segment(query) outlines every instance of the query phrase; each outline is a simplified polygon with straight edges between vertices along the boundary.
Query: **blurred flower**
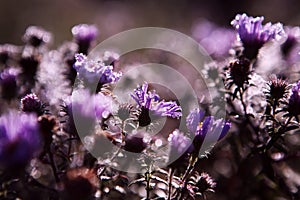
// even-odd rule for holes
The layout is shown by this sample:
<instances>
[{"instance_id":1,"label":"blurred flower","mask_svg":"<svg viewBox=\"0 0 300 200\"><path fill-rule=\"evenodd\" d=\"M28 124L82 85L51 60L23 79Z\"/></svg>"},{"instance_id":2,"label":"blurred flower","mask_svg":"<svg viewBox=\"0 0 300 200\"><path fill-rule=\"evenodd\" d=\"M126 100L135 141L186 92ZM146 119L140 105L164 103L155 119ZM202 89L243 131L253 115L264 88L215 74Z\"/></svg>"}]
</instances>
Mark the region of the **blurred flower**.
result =
<instances>
[{"instance_id":1,"label":"blurred flower","mask_svg":"<svg viewBox=\"0 0 300 200\"><path fill-rule=\"evenodd\" d=\"M32 93L31 94L27 94L26 96L22 98L20 102L21 102L21 110L25 112L33 112L37 114L38 115L42 115L44 111L44 107L42 103L36 95L37 94Z\"/></svg>"},{"instance_id":2,"label":"blurred flower","mask_svg":"<svg viewBox=\"0 0 300 200\"><path fill-rule=\"evenodd\" d=\"M240 59L230 63L228 71L226 75L226 86L229 90L233 85L236 85L240 90L240 88L245 89L244 86L245 84L249 84L250 76L252 72L250 69L250 64L249 60L244 58L240 58Z\"/></svg>"},{"instance_id":3,"label":"blurred flower","mask_svg":"<svg viewBox=\"0 0 300 200\"><path fill-rule=\"evenodd\" d=\"M53 139L53 131L58 128L58 124L57 120L54 116L48 115L45 114L38 117L38 121L40 128L41 134L43 138L44 144L44 149L48 152Z\"/></svg>"},{"instance_id":4,"label":"blurred flower","mask_svg":"<svg viewBox=\"0 0 300 200\"><path fill-rule=\"evenodd\" d=\"M19 113L12 111L8 114L4 115L0 117L0 164L6 167L21 167L27 164L34 155L41 147L39 128L36 115L32 114Z\"/></svg>"},{"instance_id":5,"label":"blurred flower","mask_svg":"<svg viewBox=\"0 0 300 200\"><path fill-rule=\"evenodd\" d=\"M299 122L299 118L298 115L300 115L300 81L299 81L292 87L291 92L292 92L288 100L288 103L284 110L288 111L288 115L291 116L295 117L298 122Z\"/></svg>"},{"instance_id":6,"label":"blurred flower","mask_svg":"<svg viewBox=\"0 0 300 200\"><path fill-rule=\"evenodd\" d=\"M191 152L192 147L191 144L192 144L191 140L187 137L181 132L177 129L170 134L168 138L169 150L169 164L168 166L172 168L176 168L177 169L187 167L184 165L188 163L188 156L187 154Z\"/></svg>"},{"instance_id":7,"label":"blurred flower","mask_svg":"<svg viewBox=\"0 0 300 200\"><path fill-rule=\"evenodd\" d=\"M74 26L71 31L75 40L78 44L79 45L79 49L78 52L81 53L87 54L87 53L92 41L98 36L98 30L96 26L94 25L83 24L79 24L79 25Z\"/></svg>"},{"instance_id":8,"label":"blurred flower","mask_svg":"<svg viewBox=\"0 0 300 200\"><path fill-rule=\"evenodd\" d=\"M111 113L113 113L113 99L100 93L98 94L90 94L89 90L80 89L72 92L74 93L66 100L66 110L69 116L69 124L70 132L76 135L80 132L87 133L92 130L95 125L96 121L108 118Z\"/></svg>"},{"instance_id":9,"label":"blurred flower","mask_svg":"<svg viewBox=\"0 0 300 200\"><path fill-rule=\"evenodd\" d=\"M16 46L9 44L2 44L4 45L0 45L0 63L7 64L7 61L12 58L16 58L15 57L19 52L20 50L21 49Z\"/></svg>"},{"instance_id":10,"label":"blurred flower","mask_svg":"<svg viewBox=\"0 0 300 200\"><path fill-rule=\"evenodd\" d=\"M26 30L24 35L23 38L24 42L35 47L38 47L44 44L47 44L51 42L52 38L52 37L51 33L44 30L43 28L35 26L29 26Z\"/></svg>"},{"instance_id":11,"label":"blurred flower","mask_svg":"<svg viewBox=\"0 0 300 200\"><path fill-rule=\"evenodd\" d=\"M147 143L145 141L144 136L147 134L143 132L135 132L137 133L132 133L126 134L125 138L124 149L124 150L135 153L140 153L147 147Z\"/></svg>"},{"instance_id":12,"label":"blurred flower","mask_svg":"<svg viewBox=\"0 0 300 200\"><path fill-rule=\"evenodd\" d=\"M94 195L96 191L99 186L99 180L94 170L83 167L82 168L70 169L67 172L63 180L63 184L64 188L63 193L63 199L71 200L76 199L90 199L95 196Z\"/></svg>"},{"instance_id":13,"label":"blurred flower","mask_svg":"<svg viewBox=\"0 0 300 200\"><path fill-rule=\"evenodd\" d=\"M286 60L290 63L293 64L299 61L300 61L300 56L298 52L300 51L300 28L298 27L287 27L289 26L285 27L285 31L287 36L286 39L281 46L281 51L285 59Z\"/></svg>"},{"instance_id":14,"label":"blurred flower","mask_svg":"<svg viewBox=\"0 0 300 200\"><path fill-rule=\"evenodd\" d=\"M218 59L223 57L228 56L230 48L231 48L233 43L235 39L235 35L234 31L225 28L219 27L211 22L207 21L208 20L203 20L195 25L192 29L192 34L200 44L206 50L208 54Z\"/></svg>"},{"instance_id":15,"label":"blurred flower","mask_svg":"<svg viewBox=\"0 0 300 200\"><path fill-rule=\"evenodd\" d=\"M188 188L189 192L192 197L203 196L205 192L214 192L214 188L216 187L216 183L215 182L210 176L210 175L204 172L199 175L197 171L196 174L190 178L190 179L188 182Z\"/></svg>"},{"instance_id":16,"label":"blurred flower","mask_svg":"<svg viewBox=\"0 0 300 200\"><path fill-rule=\"evenodd\" d=\"M162 116L167 117L178 118L182 116L181 110L182 112L182 110L180 106L178 106L176 102L168 101L170 102L165 102L164 100L160 100L160 98L158 94L153 90L152 91L148 91L148 83L144 83L144 84L133 91L135 92L131 94L131 96L136 102L141 110L141 112L139 116L139 125L142 126L146 126L150 124L151 122L150 114L153 114L157 116Z\"/></svg>"},{"instance_id":17,"label":"blurred flower","mask_svg":"<svg viewBox=\"0 0 300 200\"><path fill-rule=\"evenodd\" d=\"M284 34L284 30L283 29L282 24L278 23L273 25L270 23L265 24L263 27L262 22L264 19L264 17L250 17L245 14L238 14L235 18L231 23L232 26L238 31L239 37L243 44L244 48L244 52L243 52L245 57L251 60L255 58L256 58L257 55L260 48L266 43L272 39L276 39Z\"/></svg>"},{"instance_id":18,"label":"blurred flower","mask_svg":"<svg viewBox=\"0 0 300 200\"><path fill-rule=\"evenodd\" d=\"M110 51L105 51L103 57L102 56L102 61L103 61L105 65L113 65L115 68L115 64L118 60L119 62L120 55L114 52Z\"/></svg>"},{"instance_id":19,"label":"blurred flower","mask_svg":"<svg viewBox=\"0 0 300 200\"><path fill-rule=\"evenodd\" d=\"M195 109L191 111L187 117L186 122L187 127L190 132L196 132L200 122L204 119L205 113L205 112L199 109Z\"/></svg>"},{"instance_id":20,"label":"blurred flower","mask_svg":"<svg viewBox=\"0 0 300 200\"><path fill-rule=\"evenodd\" d=\"M13 68L6 68L0 75L0 81L2 97L3 99L10 100L17 96L18 92L17 77L19 73L19 72L17 69Z\"/></svg>"},{"instance_id":21,"label":"blurred flower","mask_svg":"<svg viewBox=\"0 0 300 200\"><path fill-rule=\"evenodd\" d=\"M79 78L87 82L88 83L97 83L101 86L108 83L114 83L119 80L123 73L119 72L114 72L113 70L113 66L109 65L105 65L104 63L95 61L93 60L88 60L86 56L82 54L76 54L75 57L76 61L73 67L76 69Z\"/></svg>"}]
</instances>

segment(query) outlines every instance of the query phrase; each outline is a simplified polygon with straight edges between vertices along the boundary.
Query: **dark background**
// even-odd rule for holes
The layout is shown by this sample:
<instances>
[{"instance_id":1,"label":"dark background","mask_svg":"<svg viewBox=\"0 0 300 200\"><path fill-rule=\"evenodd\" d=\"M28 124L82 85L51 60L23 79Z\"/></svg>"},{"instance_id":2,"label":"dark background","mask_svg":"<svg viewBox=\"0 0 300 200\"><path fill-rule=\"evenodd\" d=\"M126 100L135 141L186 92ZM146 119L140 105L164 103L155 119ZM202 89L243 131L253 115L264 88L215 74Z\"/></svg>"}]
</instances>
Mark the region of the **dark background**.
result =
<instances>
[{"instance_id":1,"label":"dark background","mask_svg":"<svg viewBox=\"0 0 300 200\"><path fill-rule=\"evenodd\" d=\"M118 32L132 28L146 26L156 26L170 28L190 34L192 26L201 18L205 18L220 25L229 27L230 22L237 13L245 12L250 15L257 16L265 16L265 21L280 22L291 25L300 25L300 0L254 0L250 1L234 0L193 0L180 1L158 0L146 0L142 1L124 0L25 0L0 0L0 28L1 26L0 41L1 44L5 43L22 44L21 36L29 25L38 25L55 34L54 45L66 40L72 39L70 29L73 25L81 23L92 23L97 24L101 32L99 39L100 41Z\"/></svg>"}]
</instances>

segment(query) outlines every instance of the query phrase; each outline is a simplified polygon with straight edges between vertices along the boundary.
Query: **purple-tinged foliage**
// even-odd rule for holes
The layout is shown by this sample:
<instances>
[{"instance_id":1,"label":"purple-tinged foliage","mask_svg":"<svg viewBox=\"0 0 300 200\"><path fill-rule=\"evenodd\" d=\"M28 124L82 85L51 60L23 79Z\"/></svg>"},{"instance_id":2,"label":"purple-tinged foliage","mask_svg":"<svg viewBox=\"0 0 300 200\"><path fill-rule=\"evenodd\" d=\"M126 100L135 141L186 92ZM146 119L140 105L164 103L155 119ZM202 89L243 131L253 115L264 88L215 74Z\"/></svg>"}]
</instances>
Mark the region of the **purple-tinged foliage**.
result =
<instances>
[{"instance_id":1,"label":"purple-tinged foliage","mask_svg":"<svg viewBox=\"0 0 300 200\"><path fill-rule=\"evenodd\" d=\"M7 167L21 167L27 164L30 160L41 147L41 142L40 137L39 128L36 115L32 114L19 113L11 111L9 114L3 115L0 118L0 165Z\"/></svg>"},{"instance_id":2,"label":"purple-tinged foliage","mask_svg":"<svg viewBox=\"0 0 300 200\"><path fill-rule=\"evenodd\" d=\"M244 56L251 60L255 58L256 58L257 55L259 50L264 44L273 39L276 39L284 34L284 30L283 29L282 24L278 23L273 25L270 22L264 25L262 25L262 23L264 19L264 17L254 17L248 16L245 14L238 14L235 18L231 23L231 24L237 31L239 35L239 37L243 44L244 48Z\"/></svg>"}]
</instances>

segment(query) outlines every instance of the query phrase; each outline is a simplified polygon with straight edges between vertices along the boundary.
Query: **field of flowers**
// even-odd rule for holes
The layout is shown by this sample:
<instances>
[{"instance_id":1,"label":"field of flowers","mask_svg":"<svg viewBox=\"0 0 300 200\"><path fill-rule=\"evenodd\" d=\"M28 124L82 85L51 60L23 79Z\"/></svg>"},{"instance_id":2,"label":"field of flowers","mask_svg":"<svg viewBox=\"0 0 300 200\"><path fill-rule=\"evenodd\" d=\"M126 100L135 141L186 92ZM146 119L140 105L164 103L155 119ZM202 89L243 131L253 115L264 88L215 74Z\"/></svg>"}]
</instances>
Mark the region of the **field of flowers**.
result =
<instances>
[{"instance_id":1,"label":"field of flowers","mask_svg":"<svg viewBox=\"0 0 300 200\"><path fill-rule=\"evenodd\" d=\"M92 58L88 55L97 45L96 40L102 28L91 24L78 24L71 29L73 40L62 43L55 49L50 46L54 35L41 27L31 26L26 29L22 39L25 45L4 44L0 45L0 191L0 199L70 199L84 200L89 199L132 199L181 200L185 199L252 200L269 200L300 199L300 140L299 131L300 97L300 28L288 26L278 23L264 22L264 17L249 16L245 14L239 14L230 22L232 29L226 29L204 20L193 28L192 36L211 59L205 63L201 72L204 77L197 77L184 61L178 60L165 52L150 50L137 51L123 55L109 49L102 54ZM131 74L132 79L124 76L132 66L152 61L168 64L187 77L197 96L197 105L182 106L180 99L163 85L149 82L142 77ZM128 98L119 97L114 91L118 85ZM128 90L129 82L136 81L136 89ZM206 87L213 87L214 94L207 93ZM160 72L154 72L143 76L157 76ZM224 107L218 107L223 101ZM175 83L174 87L181 87Z\"/></svg>"}]
</instances>

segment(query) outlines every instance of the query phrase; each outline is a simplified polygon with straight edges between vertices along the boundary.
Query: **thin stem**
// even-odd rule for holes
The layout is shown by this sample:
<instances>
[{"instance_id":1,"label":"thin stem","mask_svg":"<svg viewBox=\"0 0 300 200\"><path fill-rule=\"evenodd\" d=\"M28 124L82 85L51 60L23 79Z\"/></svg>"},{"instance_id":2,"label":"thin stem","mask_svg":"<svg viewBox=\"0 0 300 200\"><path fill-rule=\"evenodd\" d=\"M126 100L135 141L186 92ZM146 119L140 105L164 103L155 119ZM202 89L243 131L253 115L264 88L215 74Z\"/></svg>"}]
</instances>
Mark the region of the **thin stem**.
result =
<instances>
[{"instance_id":1,"label":"thin stem","mask_svg":"<svg viewBox=\"0 0 300 200\"><path fill-rule=\"evenodd\" d=\"M149 171L145 173L146 186L145 191L146 189L146 200L150 200L150 192L151 188L150 183L151 177L149 176L151 176Z\"/></svg>"},{"instance_id":2,"label":"thin stem","mask_svg":"<svg viewBox=\"0 0 300 200\"><path fill-rule=\"evenodd\" d=\"M49 160L50 158L50 163L54 176L56 182L58 183L60 181L57 173L57 168L56 168L52 152L51 151L50 149L48 152Z\"/></svg>"},{"instance_id":3,"label":"thin stem","mask_svg":"<svg viewBox=\"0 0 300 200\"><path fill-rule=\"evenodd\" d=\"M171 200L172 188L172 180L174 171L171 167L169 170L168 179L168 195L167 200Z\"/></svg>"}]
</instances>

